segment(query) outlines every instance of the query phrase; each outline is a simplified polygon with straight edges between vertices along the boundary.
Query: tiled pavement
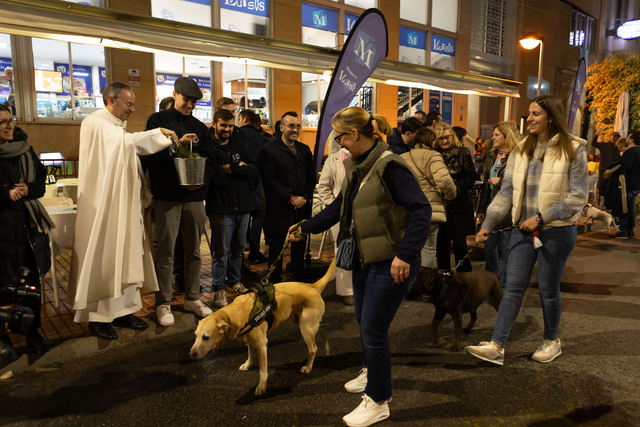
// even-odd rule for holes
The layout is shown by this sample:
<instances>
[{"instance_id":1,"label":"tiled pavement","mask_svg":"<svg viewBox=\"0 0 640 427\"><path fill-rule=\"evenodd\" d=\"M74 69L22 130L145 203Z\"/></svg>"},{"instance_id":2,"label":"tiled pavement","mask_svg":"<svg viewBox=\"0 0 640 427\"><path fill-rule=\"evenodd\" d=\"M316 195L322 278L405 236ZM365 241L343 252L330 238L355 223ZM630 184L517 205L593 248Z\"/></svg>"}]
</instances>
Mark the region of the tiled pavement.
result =
<instances>
[{"instance_id":1,"label":"tiled pavement","mask_svg":"<svg viewBox=\"0 0 640 427\"><path fill-rule=\"evenodd\" d=\"M40 330L47 339L56 341L93 335L88 328L88 323L75 323L70 305L66 301L70 264L70 252L57 257L56 263L58 290L60 301L60 307L56 308L53 299L53 291L50 272L45 276L45 302L42 306L42 326ZM208 287L211 283L211 254L204 235L201 244L201 254L203 262L200 275L200 285ZM156 321L153 293L142 297L144 307L135 315L146 320ZM329 262L333 259L333 245L328 234L327 236L322 255L322 260ZM262 277L267 273L267 263L250 263L245 260L245 264ZM311 236L311 257L316 259L321 240L321 235ZM182 304L184 300L184 294L175 294L171 309L182 312ZM25 345L24 336L15 334L10 334L14 346L21 347ZM201 293L201 300L208 304L213 301L213 293ZM256 280L243 277L243 282L247 287ZM228 289L228 296L231 302L236 295L232 289ZM288 250L284 257L284 266L289 260ZM262 252L266 255L268 250L263 241ZM207 223L207 231L210 236L210 230ZM286 272L283 279L287 279Z\"/></svg>"}]
</instances>

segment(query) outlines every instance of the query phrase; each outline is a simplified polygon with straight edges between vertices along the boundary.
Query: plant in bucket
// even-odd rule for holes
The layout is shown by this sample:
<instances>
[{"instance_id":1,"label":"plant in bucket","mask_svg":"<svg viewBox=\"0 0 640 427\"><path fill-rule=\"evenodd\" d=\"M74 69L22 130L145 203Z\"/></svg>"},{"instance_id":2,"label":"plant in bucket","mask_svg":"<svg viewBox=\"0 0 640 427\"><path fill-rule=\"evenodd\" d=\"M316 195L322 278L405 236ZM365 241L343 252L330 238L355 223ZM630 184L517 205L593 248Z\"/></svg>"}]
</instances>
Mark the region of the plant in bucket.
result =
<instances>
[{"instance_id":1,"label":"plant in bucket","mask_svg":"<svg viewBox=\"0 0 640 427\"><path fill-rule=\"evenodd\" d=\"M193 140L191 140L189 150L179 145L174 148L174 161L180 185L187 186L196 186L204 184L204 174L206 162L206 158L201 157L198 153L193 153L192 148ZM196 137L196 144L198 141Z\"/></svg>"}]
</instances>

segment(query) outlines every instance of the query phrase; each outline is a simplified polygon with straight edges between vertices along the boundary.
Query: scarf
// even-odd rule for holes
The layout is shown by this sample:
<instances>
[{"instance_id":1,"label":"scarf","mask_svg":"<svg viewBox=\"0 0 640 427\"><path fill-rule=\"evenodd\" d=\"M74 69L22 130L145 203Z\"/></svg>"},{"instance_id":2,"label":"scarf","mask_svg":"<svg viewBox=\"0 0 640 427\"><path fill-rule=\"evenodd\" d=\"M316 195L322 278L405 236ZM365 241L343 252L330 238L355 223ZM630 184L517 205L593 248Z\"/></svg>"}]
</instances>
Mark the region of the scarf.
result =
<instances>
[{"instance_id":1,"label":"scarf","mask_svg":"<svg viewBox=\"0 0 640 427\"><path fill-rule=\"evenodd\" d=\"M0 159L8 159L16 157L25 153L29 151L30 145L26 139L22 141L12 142L8 142L0 145Z\"/></svg>"}]
</instances>

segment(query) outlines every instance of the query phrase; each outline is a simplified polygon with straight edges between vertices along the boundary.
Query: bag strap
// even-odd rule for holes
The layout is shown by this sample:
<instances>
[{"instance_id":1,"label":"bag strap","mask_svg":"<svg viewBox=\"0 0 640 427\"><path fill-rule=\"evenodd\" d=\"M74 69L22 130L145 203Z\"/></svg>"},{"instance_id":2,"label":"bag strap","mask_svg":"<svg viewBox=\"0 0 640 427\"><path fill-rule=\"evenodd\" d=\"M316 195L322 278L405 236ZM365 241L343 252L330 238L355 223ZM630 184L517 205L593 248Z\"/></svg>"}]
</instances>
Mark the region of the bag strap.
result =
<instances>
[{"instance_id":1,"label":"bag strap","mask_svg":"<svg viewBox=\"0 0 640 427\"><path fill-rule=\"evenodd\" d=\"M364 184L368 181L372 172L379 161L388 155L392 154L392 152L388 150L382 153L379 158L375 161L373 165L367 174L363 179L360 185L359 189L361 189Z\"/></svg>"}]
</instances>

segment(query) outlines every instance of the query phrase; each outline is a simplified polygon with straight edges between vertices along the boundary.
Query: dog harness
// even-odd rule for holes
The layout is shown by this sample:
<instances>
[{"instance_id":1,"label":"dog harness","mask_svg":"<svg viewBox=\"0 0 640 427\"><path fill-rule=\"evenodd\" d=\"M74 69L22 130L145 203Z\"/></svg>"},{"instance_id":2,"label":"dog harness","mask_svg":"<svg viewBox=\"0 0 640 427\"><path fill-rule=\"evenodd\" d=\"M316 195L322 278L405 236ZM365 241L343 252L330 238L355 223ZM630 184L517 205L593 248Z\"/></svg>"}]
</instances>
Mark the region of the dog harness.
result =
<instances>
[{"instance_id":1,"label":"dog harness","mask_svg":"<svg viewBox=\"0 0 640 427\"><path fill-rule=\"evenodd\" d=\"M277 303L275 299L275 289L273 284L268 281L263 281L263 283L254 283L248 292L253 292L255 295L254 305L249 317L248 321L239 332L238 335L243 335L249 332L266 320L268 324L268 330L272 327L274 320L274 311L277 307Z\"/></svg>"}]
</instances>

